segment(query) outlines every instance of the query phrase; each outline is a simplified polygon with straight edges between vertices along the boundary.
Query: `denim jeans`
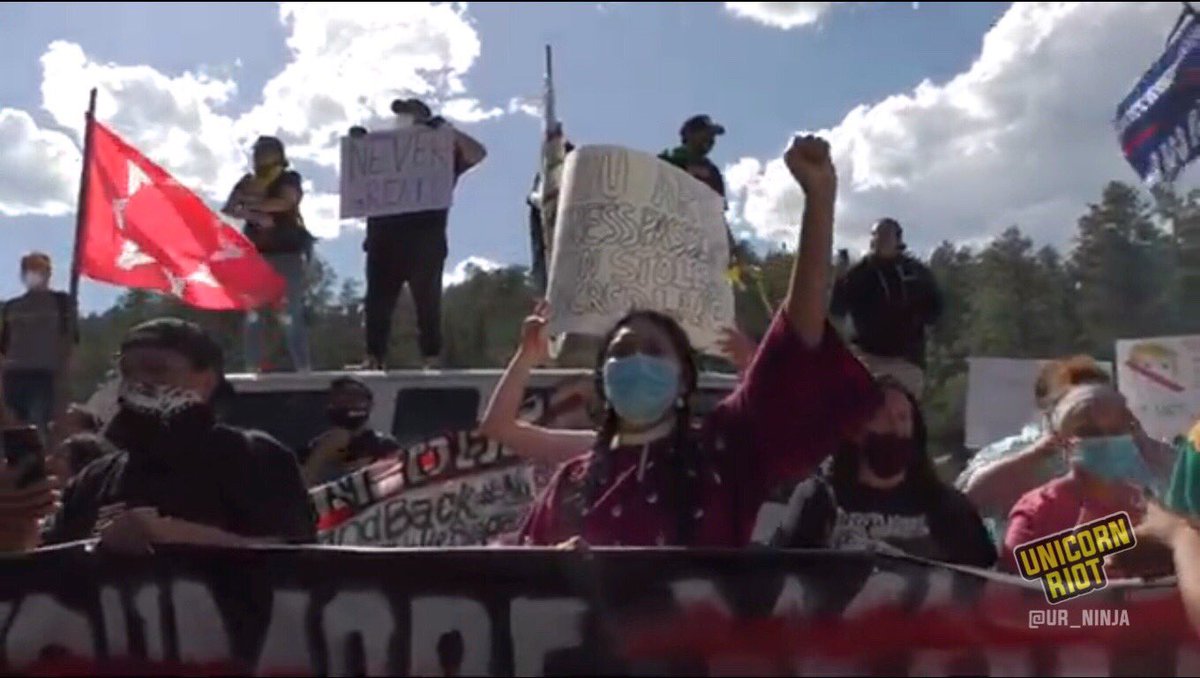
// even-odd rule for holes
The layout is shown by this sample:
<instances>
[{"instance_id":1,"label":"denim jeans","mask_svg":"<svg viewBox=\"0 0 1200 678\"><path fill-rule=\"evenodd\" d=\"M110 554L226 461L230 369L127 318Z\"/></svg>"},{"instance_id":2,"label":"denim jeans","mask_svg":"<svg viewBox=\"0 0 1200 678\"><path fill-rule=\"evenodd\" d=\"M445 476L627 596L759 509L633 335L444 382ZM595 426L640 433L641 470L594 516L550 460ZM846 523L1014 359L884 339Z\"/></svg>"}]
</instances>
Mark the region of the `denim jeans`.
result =
<instances>
[{"instance_id":1,"label":"denim jeans","mask_svg":"<svg viewBox=\"0 0 1200 678\"><path fill-rule=\"evenodd\" d=\"M29 425L35 425L45 431L53 416L55 401L55 374L48 370L9 370L3 374L4 399L7 406L20 421Z\"/></svg>"},{"instance_id":2,"label":"denim jeans","mask_svg":"<svg viewBox=\"0 0 1200 678\"><path fill-rule=\"evenodd\" d=\"M301 253L288 254L263 254L264 258L286 282L286 299L283 311L279 316L280 323L283 327L286 337L287 348L295 370L307 371L311 368L309 352L308 333L304 310L304 299L307 258ZM248 312L246 317L244 342L247 371L257 371L261 368L264 355L265 329L264 308Z\"/></svg>"}]
</instances>

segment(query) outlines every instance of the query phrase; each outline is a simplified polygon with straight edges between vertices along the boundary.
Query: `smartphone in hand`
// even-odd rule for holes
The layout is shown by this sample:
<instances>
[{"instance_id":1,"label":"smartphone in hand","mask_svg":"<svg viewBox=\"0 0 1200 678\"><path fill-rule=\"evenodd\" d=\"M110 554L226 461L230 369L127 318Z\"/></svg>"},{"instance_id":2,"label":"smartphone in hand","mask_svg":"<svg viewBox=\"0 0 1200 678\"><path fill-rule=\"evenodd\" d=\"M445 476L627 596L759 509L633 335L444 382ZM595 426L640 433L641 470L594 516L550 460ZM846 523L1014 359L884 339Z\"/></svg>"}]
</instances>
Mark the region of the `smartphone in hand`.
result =
<instances>
[{"instance_id":1,"label":"smartphone in hand","mask_svg":"<svg viewBox=\"0 0 1200 678\"><path fill-rule=\"evenodd\" d=\"M0 435L0 442L3 446L5 458L8 466L16 471L16 488L23 488L46 478L45 447L42 436L38 428L34 426L5 427Z\"/></svg>"}]
</instances>

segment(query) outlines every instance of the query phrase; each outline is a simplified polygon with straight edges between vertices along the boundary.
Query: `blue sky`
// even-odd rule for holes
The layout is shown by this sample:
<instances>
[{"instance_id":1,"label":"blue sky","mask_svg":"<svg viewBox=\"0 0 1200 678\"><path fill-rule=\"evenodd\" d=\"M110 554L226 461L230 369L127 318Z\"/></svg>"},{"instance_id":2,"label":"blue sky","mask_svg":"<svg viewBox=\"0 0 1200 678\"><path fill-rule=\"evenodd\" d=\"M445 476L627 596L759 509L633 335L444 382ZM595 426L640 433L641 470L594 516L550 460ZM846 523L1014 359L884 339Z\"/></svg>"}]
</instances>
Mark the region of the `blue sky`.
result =
<instances>
[{"instance_id":1,"label":"blue sky","mask_svg":"<svg viewBox=\"0 0 1200 678\"><path fill-rule=\"evenodd\" d=\"M765 242L792 242L802 201L775 161L791 133L818 129L832 140L841 176L838 244L860 249L870 221L886 213L900 218L915 249L925 252L943 239L976 244L1015 222L1044 242L1064 244L1078 215L1108 179L1134 179L1119 154L1109 120L1117 102L1159 49L1177 10L1176 2L1079 6L1072 3L902 3L543 3L279 5L272 3L0 4L0 145L8 149L0 159L0 262L11 261L11 275L0 273L0 298L19 292L15 261L26 249L47 249L59 263L59 282L65 286L78 170L78 130L89 86L101 87L99 117L212 201L225 193L245 162L245 144L260 132L283 135L299 170L312 181L304 213L323 240L318 249L342 277L362 277L361 229L333 218L336 188L336 133L352 122L379 123L387 102L397 94L424 94L490 149L489 159L460 183L451 217L449 269L471 257L502 263L528 263L529 249L524 200L536 168L540 123L528 110L541 91L542 44L554 45L560 115L576 143L612 143L655 152L675 143L680 122L691 113L708 112L730 130L713 152L732 189L734 217L743 232ZM85 280L82 303L91 310L111 303L118 291Z\"/></svg>"}]
</instances>

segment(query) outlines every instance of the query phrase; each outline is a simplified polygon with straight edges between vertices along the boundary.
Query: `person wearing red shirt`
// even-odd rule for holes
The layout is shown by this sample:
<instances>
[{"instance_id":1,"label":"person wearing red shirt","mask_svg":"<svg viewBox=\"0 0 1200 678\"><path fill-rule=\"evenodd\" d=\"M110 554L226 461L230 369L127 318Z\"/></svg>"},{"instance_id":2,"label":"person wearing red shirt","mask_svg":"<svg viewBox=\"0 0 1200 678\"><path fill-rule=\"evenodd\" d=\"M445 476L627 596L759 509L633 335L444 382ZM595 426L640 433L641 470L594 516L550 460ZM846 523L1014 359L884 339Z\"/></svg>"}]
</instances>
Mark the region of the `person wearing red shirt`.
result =
<instances>
[{"instance_id":1,"label":"person wearing red shirt","mask_svg":"<svg viewBox=\"0 0 1200 678\"><path fill-rule=\"evenodd\" d=\"M1055 479L1025 494L1012 508L1004 541L1004 567L1018 572L1014 552L1018 546L1124 511L1135 524L1141 517L1145 507L1144 492L1164 489L1174 460L1174 449L1149 438L1143 431L1119 392L1104 383L1075 386L1058 401L1051 416L1051 429L1063 440L1070 472L1066 475Z\"/></svg>"},{"instance_id":2,"label":"person wearing red shirt","mask_svg":"<svg viewBox=\"0 0 1200 678\"><path fill-rule=\"evenodd\" d=\"M596 371L598 388L606 403L606 416L600 432L547 430L519 420L517 415L531 369L545 358L544 320L531 318L520 349L496 389L482 425L482 433L532 458L553 459L565 453L579 454L562 466L521 527L522 544L553 545L578 539L596 546L651 546L740 547L748 544L759 506L773 487L808 475L848 437L861 433L866 422L881 409L882 394L869 372L842 342L827 320L825 297L837 182L827 143L815 137L797 137L784 156L786 166L807 196L800 239L787 297L737 389L695 428L690 425L689 399L696 389L697 368L687 336L675 321L657 312L635 311L617 323L604 340Z\"/></svg>"}]
</instances>

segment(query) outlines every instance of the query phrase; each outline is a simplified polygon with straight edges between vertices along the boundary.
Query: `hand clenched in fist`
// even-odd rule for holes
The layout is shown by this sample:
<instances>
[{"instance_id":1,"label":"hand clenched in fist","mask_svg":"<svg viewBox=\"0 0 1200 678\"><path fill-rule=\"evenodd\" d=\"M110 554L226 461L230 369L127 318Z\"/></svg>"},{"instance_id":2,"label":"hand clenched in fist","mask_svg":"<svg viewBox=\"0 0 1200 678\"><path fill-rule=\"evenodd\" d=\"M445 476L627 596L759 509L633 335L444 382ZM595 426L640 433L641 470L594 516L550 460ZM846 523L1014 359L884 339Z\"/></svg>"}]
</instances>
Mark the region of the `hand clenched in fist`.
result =
<instances>
[{"instance_id":1,"label":"hand clenched in fist","mask_svg":"<svg viewBox=\"0 0 1200 678\"><path fill-rule=\"evenodd\" d=\"M808 197L831 199L835 197L837 188L836 172L831 157L829 144L821 138L810 135L794 137L784 156L784 162L791 173Z\"/></svg>"}]
</instances>

